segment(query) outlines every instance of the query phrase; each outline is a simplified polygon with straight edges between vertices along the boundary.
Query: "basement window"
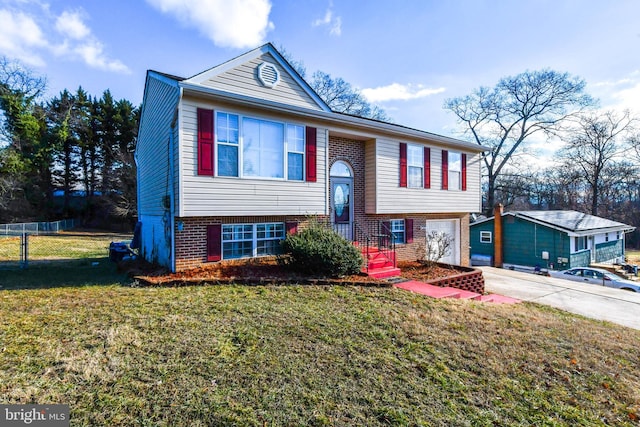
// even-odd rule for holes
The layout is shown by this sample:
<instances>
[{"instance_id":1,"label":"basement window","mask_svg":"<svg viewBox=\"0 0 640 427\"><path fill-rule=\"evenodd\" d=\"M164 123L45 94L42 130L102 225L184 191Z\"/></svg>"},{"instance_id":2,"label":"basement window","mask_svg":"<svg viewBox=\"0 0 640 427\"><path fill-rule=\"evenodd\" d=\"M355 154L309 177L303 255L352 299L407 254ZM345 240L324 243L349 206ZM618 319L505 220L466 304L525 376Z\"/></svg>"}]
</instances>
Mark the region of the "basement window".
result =
<instances>
[{"instance_id":1,"label":"basement window","mask_svg":"<svg viewBox=\"0 0 640 427\"><path fill-rule=\"evenodd\" d=\"M480 242L483 243L492 243L492 232L490 231L481 231L480 234Z\"/></svg>"}]
</instances>

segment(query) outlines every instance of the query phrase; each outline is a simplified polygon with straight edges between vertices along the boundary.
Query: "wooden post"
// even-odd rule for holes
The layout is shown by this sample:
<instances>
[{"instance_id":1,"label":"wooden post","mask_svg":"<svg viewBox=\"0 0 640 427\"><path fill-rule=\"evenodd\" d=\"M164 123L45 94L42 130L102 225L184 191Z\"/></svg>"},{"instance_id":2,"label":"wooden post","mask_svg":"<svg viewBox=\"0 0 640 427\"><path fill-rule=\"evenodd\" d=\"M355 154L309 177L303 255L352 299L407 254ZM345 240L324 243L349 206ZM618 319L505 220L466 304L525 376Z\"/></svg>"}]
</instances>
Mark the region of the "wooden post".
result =
<instances>
[{"instance_id":1,"label":"wooden post","mask_svg":"<svg viewBox=\"0 0 640 427\"><path fill-rule=\"evenodd\" d=\"M502 204L496 204L494 208L494 267L502 268L503 264L503 226L502 222L503 206Z\"/></svg>"}]
</instances>

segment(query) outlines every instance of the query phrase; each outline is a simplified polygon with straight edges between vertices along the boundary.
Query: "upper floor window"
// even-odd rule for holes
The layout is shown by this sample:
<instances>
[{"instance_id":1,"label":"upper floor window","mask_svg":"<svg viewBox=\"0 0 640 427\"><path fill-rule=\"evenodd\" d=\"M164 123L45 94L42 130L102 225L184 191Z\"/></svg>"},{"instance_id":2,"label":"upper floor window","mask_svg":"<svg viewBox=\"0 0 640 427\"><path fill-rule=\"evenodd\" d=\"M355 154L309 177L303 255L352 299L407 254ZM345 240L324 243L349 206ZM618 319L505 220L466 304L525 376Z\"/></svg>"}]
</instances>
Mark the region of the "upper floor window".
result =
<instances>
[{"instance_id":1,"label":"upper floor window","mask_svg":"<svg viewBox=\"0 0 640 427\"><path fill-rule=\"evenodd\" d=\"M458 190L467 191L467 156L465 153L453 152L446 150L442 150L442 173L441 178L443 190Z\"/></svg>"},{"instance_id":2,"label":"upper floor window","mask_svg":"<svg viewBox=\"0 0 640 427\"><path fill-rule=\"evenodd\" d=\"M461 190L462 158L461 153L449 151L448 154L448 184L450 190Z\"/></svg>"},{"instance_id":3,"label":"upper floor window","mask_svg":"<svg viewBox=\"0 0 640 427\"><path fill-rule=\"evenodd\" d=\"M223 112L216 112L216 140L218 167L217 176L274 178L279 179L304 180L305 150L305 130L304 126L240 116Z\"/></svg>"},{"instance_id":4,"label":"upper floor window","mask_svg":"<svg viewBox=\"0 0 640 427\"><path fill-rule=\"evenodd\" d=\"M417 188L423 187L424 183L424 166L423 147L409 144L407 146L407 157L408 179L408 187Z\"/></svg>"}]
</instances>

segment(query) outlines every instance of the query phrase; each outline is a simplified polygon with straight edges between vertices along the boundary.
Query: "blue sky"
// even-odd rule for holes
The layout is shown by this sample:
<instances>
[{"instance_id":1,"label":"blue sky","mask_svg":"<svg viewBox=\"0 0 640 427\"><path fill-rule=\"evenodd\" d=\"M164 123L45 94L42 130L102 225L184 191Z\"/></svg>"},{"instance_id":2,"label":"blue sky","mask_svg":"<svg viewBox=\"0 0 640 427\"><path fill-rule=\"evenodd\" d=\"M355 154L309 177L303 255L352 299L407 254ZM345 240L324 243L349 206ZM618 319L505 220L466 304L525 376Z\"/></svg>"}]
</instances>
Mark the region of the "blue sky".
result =
<instances>
[{"instance_id":1,"label":"blue sky","mask_svg":"<svg viewBox=\"0 0 640 427\"><path fill-rule=\"evenodd\" d=\"M320 0L129 0L91 1L0 0L0 55L18 59L48 79L49 96L80 86L96 97L108 88L117 99L126 98L138 105L142 100L145 74L147 68L188 77L269 41L304 63L309 74L318 69L343 78L358 88L373 102L384 108L396 123L456 137L455 117L441 108L446 98L466 95L479 86L493 86L501 77L546 67L585 78L589 93L599 98L604 108L630 108L640 113L640 1L634 0L510 0L336 1Z\"/></svg>"}]
</instances>

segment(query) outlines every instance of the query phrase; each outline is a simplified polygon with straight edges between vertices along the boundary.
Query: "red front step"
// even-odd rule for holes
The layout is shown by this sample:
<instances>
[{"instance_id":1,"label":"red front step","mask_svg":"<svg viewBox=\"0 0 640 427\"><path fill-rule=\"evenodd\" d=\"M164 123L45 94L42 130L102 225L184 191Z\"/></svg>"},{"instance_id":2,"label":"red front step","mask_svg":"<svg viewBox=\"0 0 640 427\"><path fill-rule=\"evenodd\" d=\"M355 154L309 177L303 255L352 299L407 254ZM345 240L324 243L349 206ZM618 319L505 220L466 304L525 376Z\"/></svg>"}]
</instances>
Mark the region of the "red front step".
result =
<instances>
[{"instance_id":1,"label":"red front step","mask_svg":"<svg viewBox=\"0 0 640 427\"><path fill-rule=\"evenodd\" d=\"M372 269L370 268L367 272L365 269L366 274L370 277L378 279L387 278L391 277L400 276L401 270L392 266L387 267L377 268Z\"/></svg>"},{"instance_id":2,"label":"red front step","mask_svg":"<svg viewBox=\"0 0 640 427\"><path fill-rule=\"evenodd\" d=\"M367 254L367 248L360 248L362 253L363 257L367 263L369 271L374 270L386 268L395 266L395 253L392 252L387 254L381 252L375 247L370 247Z\"/></svg>"}]
</instances>

